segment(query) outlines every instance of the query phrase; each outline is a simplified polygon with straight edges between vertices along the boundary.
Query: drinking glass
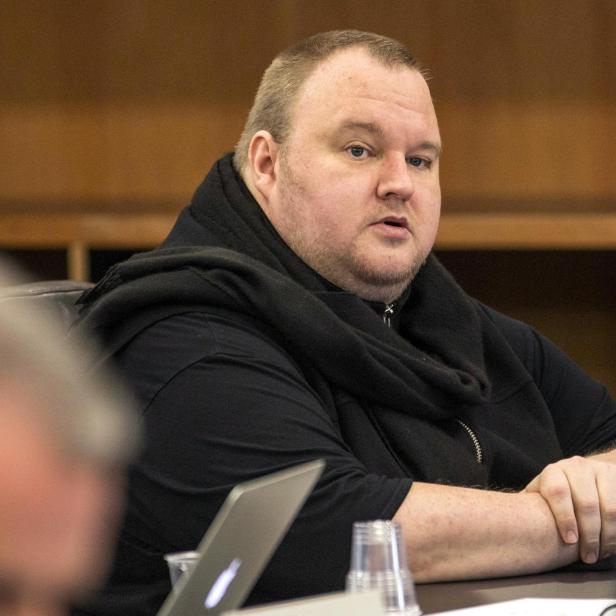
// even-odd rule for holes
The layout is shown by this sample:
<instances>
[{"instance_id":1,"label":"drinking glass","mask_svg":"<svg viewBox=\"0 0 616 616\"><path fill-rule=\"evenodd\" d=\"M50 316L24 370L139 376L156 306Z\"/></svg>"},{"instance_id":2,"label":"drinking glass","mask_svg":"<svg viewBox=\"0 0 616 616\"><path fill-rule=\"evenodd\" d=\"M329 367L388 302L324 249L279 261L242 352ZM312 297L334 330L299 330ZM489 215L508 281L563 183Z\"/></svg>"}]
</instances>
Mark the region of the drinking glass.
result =
<instances>
[{"instance_id":1,"label":"drinking glass","mask_svg":"<svg viewBox=\"0 0 616 616\"><path fill-rule=\"evenodd\" d=\"M183 552L179 552L167 554L164 557L168 565L171 583L172 587L174 587L181 576L186 572L191 570L196 564L199 557L199 553L194 551L185 551Z\"/></svg>"},{"instance_id":2,"label":"drinking glass","mask_svg":"<svg viewBox=\"0 0 616 616\"><path fill-rule=\"evenodd\" d=\"M357 592L376 589L381 591L386 612L402 616L419 616L421 611L417 603L413 578L409 569L400 525L396 522L383 520L354 522L352 539L351 564L346 580L346 592Z\"/></svg>"}]
</instances>

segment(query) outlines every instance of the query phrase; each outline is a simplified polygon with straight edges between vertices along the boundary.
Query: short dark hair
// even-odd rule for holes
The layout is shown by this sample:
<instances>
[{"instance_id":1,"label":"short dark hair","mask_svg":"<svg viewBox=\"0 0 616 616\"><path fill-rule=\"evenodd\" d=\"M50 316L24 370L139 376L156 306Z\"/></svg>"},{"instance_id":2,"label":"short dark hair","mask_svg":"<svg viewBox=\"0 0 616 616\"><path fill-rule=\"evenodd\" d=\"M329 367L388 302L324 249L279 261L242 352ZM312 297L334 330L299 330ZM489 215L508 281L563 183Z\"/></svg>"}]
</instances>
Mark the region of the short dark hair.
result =
<instances>
[{"instance_id":1,"label":"short dark hair","mask_svg":"<svg viewBox=\"0 0 616 616\"><path fill-rule=\"evenodd\" d=\"M303 40L280 53L272 62L264 73L242 134L235 148L234 164L238 172L241 172L247 161L248 148L253 135L260 130L267 130L278 143L284 143L290 129L290 111L297 97L298 91L317 66L335 52L345 48L356 47L364 49L374 58L389 67L402 65L421 71L421 67L416 59L403 44L394 39L373 33L354 30L336 30L316 34Z\"/></svg>"}]
</instances>

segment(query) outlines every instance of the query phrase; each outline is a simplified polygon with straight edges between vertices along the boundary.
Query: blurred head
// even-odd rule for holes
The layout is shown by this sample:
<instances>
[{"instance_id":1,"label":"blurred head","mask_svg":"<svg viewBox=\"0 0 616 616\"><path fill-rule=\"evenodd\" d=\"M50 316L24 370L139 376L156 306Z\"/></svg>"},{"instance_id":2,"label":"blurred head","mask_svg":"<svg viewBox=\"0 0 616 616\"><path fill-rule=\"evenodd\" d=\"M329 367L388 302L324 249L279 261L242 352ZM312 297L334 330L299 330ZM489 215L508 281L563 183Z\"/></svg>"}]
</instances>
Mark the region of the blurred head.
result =
<instances>
[{"instance_id":1,"label":"blurred head","mask_svg":"<svg viewBox=\"0 0 616 616\"><path fill-rule=\"evenodd\" d=\"M106 570L114 543L114 535L121 506L122 469L136 445L136 429L124 399L110 378L96 379L85 371L87 347L74 341L70 343L57 323L49 321L44 315L19 308L2 298L2 288L16 281L0 274L0 615L62 614L70 601L99 583Z\"/></svg>"},{"instance_id":2,"label":"blurred head","mask_svg":"<svg viewBox=\"0 0 616 616\"><path fill-rule=\"evenodd\" d=\"M335 285L362 298L390 303L402 294L424 262L434 245L440 216L439 162L441 143L437 120L427 82L409 52L401 44L375 35L353 32L318 35L282 54L268 70L290 76L297 61L299 74L279 96L284 102L269 120L271 129L253 119L273 111L276 94L268 85L274 78L265 79L248 122L250 139L242 175L245 183L283 240L304 262ZM333 40L343 40L345 44L333 45Z\"/></svg>"}]
</instances>

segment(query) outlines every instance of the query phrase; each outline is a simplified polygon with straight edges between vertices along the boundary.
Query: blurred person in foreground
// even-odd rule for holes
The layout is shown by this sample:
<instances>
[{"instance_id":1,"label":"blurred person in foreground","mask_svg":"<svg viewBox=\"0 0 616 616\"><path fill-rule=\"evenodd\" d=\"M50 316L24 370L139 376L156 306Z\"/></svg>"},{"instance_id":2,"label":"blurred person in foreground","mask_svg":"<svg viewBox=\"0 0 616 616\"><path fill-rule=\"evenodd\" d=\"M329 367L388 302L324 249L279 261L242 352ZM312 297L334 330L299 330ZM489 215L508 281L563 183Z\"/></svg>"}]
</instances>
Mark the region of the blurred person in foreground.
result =
<instances>
[{"instance_id":1,"label":"blurred person in foreground","mask_svg":"<svg viewBox=\"0 0 616 616\"><path fill-rule=\"evenodd\" d=\"M87 365L88 347L74 339L69 343L62 327L44 311L37 310L6 296L6 289L21 282L7 266L0 262L0 614L4 616L55 616L67 613L69 603L100 584L107 570L122 504L123 470L137 443L136 425L129 411L128 400L109 377L87 375L83 368Z\"/></svg>"},{"instance_id":2,"label":"blurred person in foreground","mask_svg":"<svg viewBox=\"0 0 616 616\"><path fill-rule=\"evenodd\" d=\"M557 568L580 560L589 565L616 552L616 404L605 389L538 332L466 295L432 253L440 216L439 162L443 146L427 81L415 58L397 41L368 32L340 31L318 34L282 52L266 70L236 151L216 162L161 247L115 266L85 299L85 325L95 330L137 396L147 436L145 450L130 472L129 502L111 582L86 614L154 614L169 588L164 552L194 548L232 485L240 481L314 458L325 458L328 467L255 587L249 601L254 603L341 589L348 568L353 521L391 518L401 523L414 576L418 582L513 575Z\"/></svg>"}]
</instances>

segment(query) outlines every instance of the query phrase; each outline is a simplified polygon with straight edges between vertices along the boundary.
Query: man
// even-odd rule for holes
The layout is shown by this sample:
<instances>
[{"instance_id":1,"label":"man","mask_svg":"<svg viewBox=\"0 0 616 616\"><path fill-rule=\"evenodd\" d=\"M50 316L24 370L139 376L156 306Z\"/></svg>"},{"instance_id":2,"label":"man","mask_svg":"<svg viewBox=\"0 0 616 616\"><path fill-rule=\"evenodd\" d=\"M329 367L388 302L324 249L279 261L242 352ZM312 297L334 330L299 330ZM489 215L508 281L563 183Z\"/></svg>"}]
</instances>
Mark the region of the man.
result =
<instances>
[{"instance_id":1,"label":"man","mask_svg":"<svg viewBox=\"0 0 616 616\"><path fill-rule=\"evenodd\" d=\"M0 290L0 520L0 614L14 616L52 616L65 613L69 602L99 583L107 567L120 505L120 469L135 447L135 427L120 396L107 390L109 383L95 380L82 372L83 346L69 347L58 324L2 295ZM3 267L0 287L8 284Z\"/></svg>"},{"instance_id":2,"label":"man","mask_svg":"<svg viewBox=\"0 0 616 616\"><path fill-rule=\"evenodd\" d=\"M145 452L131 473L130 502L114 572L108 590L90 614L152 614L165 594L163 552L194 548L232 484L311 458L325 457L327 470L251 595L251 603L340 589L347 571L352 521L391 517L402 524L414 576L417 582L536 572L581 560L590 564L613 553L616 545L616 468L610 447L616 436L616 406L605 390L535 331L486 307L466 295L431 254L440 216L439 160L442 144L429 90L415 59L396 41L368 33L347 31L319 34L282 53L266 71L236 153L217 162L161 248L116 266L86 299L87 323L99 333L140 400L147 437Z\"/></svg>"}]
</instances>

